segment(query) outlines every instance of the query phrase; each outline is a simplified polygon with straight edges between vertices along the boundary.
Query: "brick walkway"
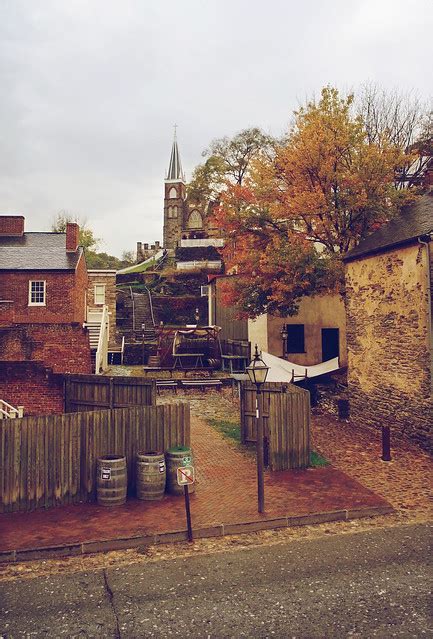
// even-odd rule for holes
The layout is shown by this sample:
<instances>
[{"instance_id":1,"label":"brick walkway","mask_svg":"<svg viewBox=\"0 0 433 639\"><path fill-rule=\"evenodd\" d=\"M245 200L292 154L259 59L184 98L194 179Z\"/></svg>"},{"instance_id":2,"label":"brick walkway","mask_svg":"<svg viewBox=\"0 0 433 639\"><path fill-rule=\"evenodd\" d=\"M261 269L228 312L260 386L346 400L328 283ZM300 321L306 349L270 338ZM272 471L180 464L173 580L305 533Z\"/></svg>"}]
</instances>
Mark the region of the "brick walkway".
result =
<instances>
[{"instance_id":1,"label":"brick walkway","mask_svg":"<svg viewBox=\"0 0 433 639\"><path fill-rule=\"evenodd\" d=\"M430 455L405 439L393 437L391 441L392 462L381 462L381 433L372 429L361 429L349 421L339 421L336 417L320 412L313 416L312 433L313 447L317 450L336 467L347 473L353 478L385 499L395 508L400 520L433 520L433 460Z\"/></svg>"},{"instance_id":2,"label":"brick walkway","mask_svg":"<svg viewBox=\"0 0 433 639\"><path fill-rule=\"evenodd\" d=\"M196 415L200 413L226 416L236 414L224 395L214 394L205 400L191 399L194 412L191 437L197 471L196 491L191 497L191 507L194 529L203 529L223 524L225 533L242 531L236 524L242 524L282 518L281 522L269 522L269 525L287 525L287 518L310 514L373 508L386 508L386 501L344 474L341 470L331 467L272 473L266 473L265 484L266 511L262 516L257 513L256 471L255 460L249 455L245 455ZM130 500L124 506L108 509L92 504L83 504L36 511L31 513L0 514L0 552L65 544L71 544L144 535L154 535L185 530L184 497L166 496L162 501L153 503ZM104 546L96 544L92 548L97 550ZM353 517L361 514L353 512Z\"/></svg>"}]
</instances>

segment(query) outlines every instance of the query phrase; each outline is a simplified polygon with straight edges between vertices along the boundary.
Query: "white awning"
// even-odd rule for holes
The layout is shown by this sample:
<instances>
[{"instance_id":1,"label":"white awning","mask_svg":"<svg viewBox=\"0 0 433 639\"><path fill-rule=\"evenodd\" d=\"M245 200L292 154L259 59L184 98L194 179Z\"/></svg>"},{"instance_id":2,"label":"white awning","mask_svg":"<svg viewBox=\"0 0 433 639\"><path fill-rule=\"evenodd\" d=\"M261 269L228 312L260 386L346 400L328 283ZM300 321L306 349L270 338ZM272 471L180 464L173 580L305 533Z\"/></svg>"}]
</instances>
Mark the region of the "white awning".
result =
<instances>
[{"instance_id":1,"label":"white awning","mask_svg":"<svg viewBox=\"0 0 433 639\"><path fill-rule=\"evenodd\" d=\"M313 378L328 373L336 371L340 368L338 357L332 359L312 366L302 366L262 351L261 356L263 360L269 368L267 379L268 382L291 382L294 375L294 381L298 381L307 378Z\"/></svg>"}]
</instances>

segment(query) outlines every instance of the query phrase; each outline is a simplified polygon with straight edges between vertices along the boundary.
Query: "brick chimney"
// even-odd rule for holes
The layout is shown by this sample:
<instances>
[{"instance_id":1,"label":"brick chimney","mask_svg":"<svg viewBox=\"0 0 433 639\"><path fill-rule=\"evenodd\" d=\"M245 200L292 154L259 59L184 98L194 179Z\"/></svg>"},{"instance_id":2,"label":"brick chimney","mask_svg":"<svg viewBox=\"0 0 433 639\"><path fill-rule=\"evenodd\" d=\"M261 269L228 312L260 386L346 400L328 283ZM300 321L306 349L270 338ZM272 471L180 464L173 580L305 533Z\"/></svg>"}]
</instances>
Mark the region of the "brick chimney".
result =
<instances>
[{"instance_id":1,"label":"brick chimney","mask_svg":"<svg viewBox=\"0 0 433 639\"><path fill-rule=\"evenodd\" d=\"M24 224L25 220L24 216L0 215L0 236L23 236L24 232Z\"/></svg>"},{"instance_id":2,"label":"brick chimney","mask_svg":"<svg viewBox=\"0 0 433 639\"><path fill-rule=\"evenodd\" d=\"M75 223L68 222L66 225L66 252L74 252L77 250L79 243L79 225Z\"/></svg>"}]
</instances>

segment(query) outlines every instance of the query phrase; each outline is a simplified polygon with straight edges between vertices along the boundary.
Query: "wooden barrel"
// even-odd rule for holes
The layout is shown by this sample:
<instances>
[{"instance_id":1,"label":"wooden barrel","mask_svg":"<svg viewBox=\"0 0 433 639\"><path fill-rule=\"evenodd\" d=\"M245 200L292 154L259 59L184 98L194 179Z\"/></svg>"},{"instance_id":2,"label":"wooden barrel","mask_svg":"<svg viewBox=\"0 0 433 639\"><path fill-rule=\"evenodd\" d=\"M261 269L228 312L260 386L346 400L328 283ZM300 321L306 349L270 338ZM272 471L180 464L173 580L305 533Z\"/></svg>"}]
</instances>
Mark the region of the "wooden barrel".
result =
<instances>
[{"instance_id":1,"label":"wooden barrel","mask_svg":"<svg viewBox=\"0 0 433 639\"><path fill-rule=\"evenodd\" d=\"M191 448L179 446L169 449L166 454L167 474L167 491L174 495L182 495L184 492L183 486L179 485L177 481L177 468L184 466L193 466L194 462ZM189 484L189 493L193 493L195 485L193 484Z\"/></svg>"},{"instance_id":2,"label":"wooden barrel","mask_svg":"<svg viewBox=\"0 0 433 639\"><path fill-rule=\"evenodd\" d=\"M98 504L105 506L117 506L126 503L127 483L127 478L126 457L117 455L108 455L97 459L97 498Z\"/></svg>"},{"instance_id":3,"label":"wooden barrel","mask_svg":"<svg viewBox=\"0 0 433 639\"><path fill-rule=\"evenodd\" d=\"M137 454L136 466L137 488L137 497L141 500L158 500L163 498L165 490L166 480L166 467L164 454L159 452L150 452L146 453L141 453Z\"/></svg>"}]
</instances>

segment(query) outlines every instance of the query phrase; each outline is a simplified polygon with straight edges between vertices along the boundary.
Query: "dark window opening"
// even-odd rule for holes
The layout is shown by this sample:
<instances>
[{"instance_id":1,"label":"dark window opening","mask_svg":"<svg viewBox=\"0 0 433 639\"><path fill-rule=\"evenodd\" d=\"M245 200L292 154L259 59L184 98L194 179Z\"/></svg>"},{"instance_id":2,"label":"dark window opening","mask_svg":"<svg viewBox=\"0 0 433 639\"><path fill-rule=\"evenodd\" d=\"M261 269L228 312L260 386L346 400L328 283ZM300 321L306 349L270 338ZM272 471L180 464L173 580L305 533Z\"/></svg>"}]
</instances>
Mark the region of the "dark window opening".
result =
<instances>
[{"instance_id":1,"label":"dark window opening","mask_svg":"<svg viewBox=\"0 0 433 639\"><path fill-rule=\"evenodd\" d=\"M286 353L305 353L304 324L286 324L287 336Z\"/></svg>"}]
</instances>

